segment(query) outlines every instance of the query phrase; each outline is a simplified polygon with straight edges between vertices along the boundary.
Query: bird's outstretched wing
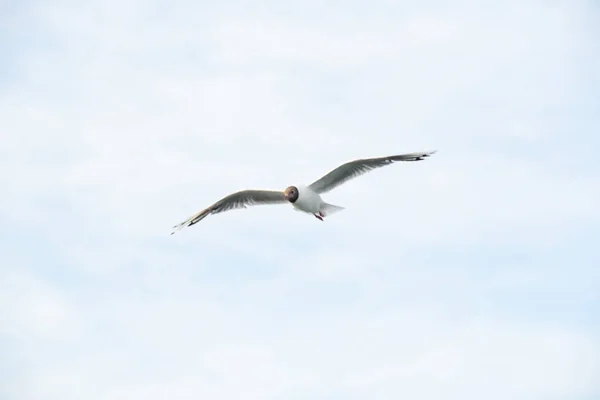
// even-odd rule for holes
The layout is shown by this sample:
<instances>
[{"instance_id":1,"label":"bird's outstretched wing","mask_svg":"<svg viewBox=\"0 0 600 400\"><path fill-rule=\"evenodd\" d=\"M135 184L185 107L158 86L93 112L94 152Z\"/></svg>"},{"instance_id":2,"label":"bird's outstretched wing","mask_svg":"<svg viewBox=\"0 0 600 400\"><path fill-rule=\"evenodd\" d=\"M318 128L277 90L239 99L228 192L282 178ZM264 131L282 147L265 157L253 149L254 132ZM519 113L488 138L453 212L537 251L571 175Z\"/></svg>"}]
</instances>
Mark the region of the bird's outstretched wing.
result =
<instances>
[{"instance_id":1,"label":"bird's outstretched wing","mask_svg":"<svg viewBox=\"0 0 600 400\"><path fill-rule=\"evenodd\" d=\"M210 206L200 211L181 223L173 227L174 229L171 235L185 227L192 226L203 219L210 214L215 214L235 209L247 208L247 206L286 203L283 192L270 190L259 190L251 189L249 190L244 190L233 193L221 199Z\"/></svg>"},{"instance_id":2,"label":"bird's outstretched wing","mask_svg":"<svg viewBox=\"0 0 600 400\"><path fill-rule=\"evenodd\" d=\"M375 158L361 159L350 161L343 164L332 170L322 177L308 186L318 194L327 192L339 186L349 180L366 173L374 169L385 166L398 161L419 161L435 153L436 151L419 152Z\"/></svg>"}]
</instances>

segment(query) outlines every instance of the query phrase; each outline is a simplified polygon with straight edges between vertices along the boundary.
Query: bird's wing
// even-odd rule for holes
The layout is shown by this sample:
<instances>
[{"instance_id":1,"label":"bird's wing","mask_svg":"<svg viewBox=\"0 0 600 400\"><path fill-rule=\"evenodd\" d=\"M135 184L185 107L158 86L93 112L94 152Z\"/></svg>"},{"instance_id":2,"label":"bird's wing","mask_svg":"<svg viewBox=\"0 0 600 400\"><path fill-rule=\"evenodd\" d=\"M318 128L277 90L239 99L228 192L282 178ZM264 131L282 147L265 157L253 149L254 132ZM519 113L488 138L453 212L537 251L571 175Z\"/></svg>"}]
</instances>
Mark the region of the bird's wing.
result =
<instances>
[{"instance_id":1,"label":"bird's wing","mask_svg":"<svg viewBox=\"0 0 600 400\"><path fill-rule=\"evenodd\" d=\"M349 180L366 173L376 168L385 166L397 161L419 161L435 153L436 151L419 152L375 158L353 160L343 164L332 170L322 177L308 186L317 193L325 193L339 186Z\"/></svg>"},{"instance_id":2,"label":"bird's wing","mask_svg":"<svg viewBox=\"0 0 600 400\"><path fill-rule=\"evenodd\" d=\"M221 199L210 206L200 211L181 223L173 227L175 229L171 234L182 229L193 225L200 221L210 214L215 214L235 209L247 208L247 206L285 203L284 193L280 191L266 190L259 190L251 189L249 190L244 190L233 193Z\"/></svg>"}]
</instances>

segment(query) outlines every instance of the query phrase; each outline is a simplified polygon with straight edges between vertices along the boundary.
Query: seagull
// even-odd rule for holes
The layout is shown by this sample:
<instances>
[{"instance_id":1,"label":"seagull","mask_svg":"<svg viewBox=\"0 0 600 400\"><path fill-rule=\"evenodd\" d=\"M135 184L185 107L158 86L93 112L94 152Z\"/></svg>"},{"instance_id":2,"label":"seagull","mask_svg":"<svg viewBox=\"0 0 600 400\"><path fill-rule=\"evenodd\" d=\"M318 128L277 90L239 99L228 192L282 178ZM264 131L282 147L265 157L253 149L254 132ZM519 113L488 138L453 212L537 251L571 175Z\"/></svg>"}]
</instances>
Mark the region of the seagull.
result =
<instances>
[{"instance_id":1,"label":"seagull","mask_svg":"<svg viewBox=\"0 0 600 400\"><path fill-rule=\"evenodd\" d=\"M209 215L256 205L266 205L290 203L295 210L314 215L319 221L324 221L324 218L344 209L343 207L327 203L322 199L321 194L328 192L353 178L357 177L378 168L400 161L420 161L435 153L435 150L427 152L417 152L383 157L359 159L347 162L330 171L320 178L307 186L301 185L288 186L284 191L272 190L250 189L235 192L219 200L208 207L198 212L179 224L174 226L171 235L185 227L189 227L197 223Z\"/></svg>"}]
</instances>

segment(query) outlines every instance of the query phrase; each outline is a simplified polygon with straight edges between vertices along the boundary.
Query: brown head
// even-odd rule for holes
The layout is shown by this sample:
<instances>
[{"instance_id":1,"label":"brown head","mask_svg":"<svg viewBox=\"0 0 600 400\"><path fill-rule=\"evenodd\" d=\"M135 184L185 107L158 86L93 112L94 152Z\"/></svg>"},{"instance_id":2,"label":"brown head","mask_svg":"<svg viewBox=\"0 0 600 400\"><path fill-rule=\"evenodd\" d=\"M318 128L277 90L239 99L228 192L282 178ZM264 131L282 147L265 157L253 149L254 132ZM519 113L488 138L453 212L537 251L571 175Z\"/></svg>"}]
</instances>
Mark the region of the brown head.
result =
<instances>
[{"instance_id":1,"label":"brown head","mask_svg":"<svg viewBox=\"0 0 600 400\"><path fill-rule=\"evenodd\" d=\"M293 203L298 199L299 193L297 187L293 186L288 186L284 191L284 198L291 203Z\"/></svg>"}]
</instances>

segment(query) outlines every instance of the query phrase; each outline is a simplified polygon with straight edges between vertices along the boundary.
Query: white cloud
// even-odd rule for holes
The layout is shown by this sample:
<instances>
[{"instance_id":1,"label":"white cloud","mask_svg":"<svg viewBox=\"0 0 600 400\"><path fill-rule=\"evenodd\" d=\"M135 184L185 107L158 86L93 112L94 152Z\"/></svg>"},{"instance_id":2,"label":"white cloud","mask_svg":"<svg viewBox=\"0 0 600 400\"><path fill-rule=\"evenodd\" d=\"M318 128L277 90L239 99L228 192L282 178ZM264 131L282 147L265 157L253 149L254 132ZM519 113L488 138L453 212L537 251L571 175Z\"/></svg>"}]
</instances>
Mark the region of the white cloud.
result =
<instances>
[{"instance_id":1,"label":"white cloud","mask_svg":"<svg viewBox=\"0 0 600 400\"><path fill-rule=\"evenodd\" d=\"M4 268L10 267L10 269L2 271L0 311L2 318L0 333L8 337L18 337L22 335L39 340L52 340L61 341L68 340L78 330L77 318L74 314L75 310L64 297L58 288L53 287L42 280L25 272L19 272L20 263L12 261L9 265L4 265Z\"/></svg>"},{"instance_id":2,"label":"white cloud","mask_svg":"<svg viewBox=\"0 0 600 400\"><path fill-rule=\"evenodd\" d=\"M528 398L585 396L595 394L600 345L595 337L551 324L530 324L473 316L461 320L415 304L372 311L359 305L317 309L320 305L305 301L304 311L291 315L279 312L276 304L261 308L250 291L236 301L219 302L215 290L204 284L171 281L160 287L157 281L143 288L155 293L140 300L135 294L114 299L104 295L90 302L80 297L76 324L84 328L80 334L55 350L34 347L25 352L35 351L43 358L28 367L27 379L18 380L14 398L79 398L82 394L92 399L109 397L117 399L144 396L150 399L161 399L170 395L179 398L214 395L232 398L244 395L250 398L277 398L293 391L298 398L302 392L319 397L333 396L361 398L369 393L375 398L397 397L409 393L416 398L450 397ZM24 340L32 340L30 333L22 332ZM270 324L271 318L278 318L278 325ZM19 307L26 314L33 309Z\"/></svg>"}]
</instances>

